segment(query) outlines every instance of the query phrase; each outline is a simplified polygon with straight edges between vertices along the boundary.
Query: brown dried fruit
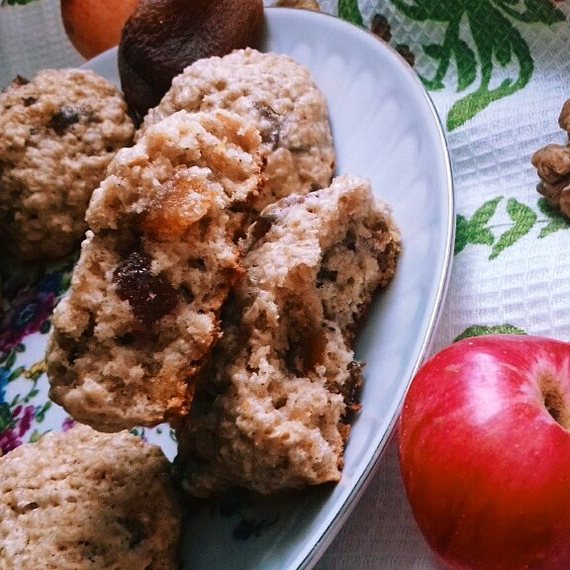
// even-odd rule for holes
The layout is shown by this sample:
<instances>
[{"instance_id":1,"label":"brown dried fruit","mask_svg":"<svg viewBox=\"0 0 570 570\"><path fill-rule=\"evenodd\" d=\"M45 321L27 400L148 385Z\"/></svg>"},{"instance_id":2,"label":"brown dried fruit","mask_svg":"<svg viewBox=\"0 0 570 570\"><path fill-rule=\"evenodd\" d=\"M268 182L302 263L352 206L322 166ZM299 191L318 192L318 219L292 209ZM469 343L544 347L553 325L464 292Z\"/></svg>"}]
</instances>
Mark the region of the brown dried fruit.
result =
<instances>
[{"instance_id":1,"label":"brown dried fruit","mask_svg":"<svg viewBox=\"0 0 570 570\"><path fill-rule=\"evenodd\" d=\"M48 125L51 128L60 136L66 132L68 128L80 121L80 115L78 111L71 107L63 107L55 113L54 113ZM26 103L25 101L26 106L30 106Z\"/></svg>"},{"instance_id":2,"label":"brown dried fruit","mask_svg":"<svg viewBox=\"0 0 570 570\"><path fill-rule=\"evenodd\" d=\"M234 49L257 46L261 38L263 19L263 4L261 0L153 0L141 0L137 8L124 27L119 48L119 69L123 91L130 107L143 117L150 107L156 106L169 88L173 78L194 61L206 57L225 55Z\"/></svg>"},{"instance_id":3,"label":"brown dried fruit","mask_svg":"<svg viewBox=\"0 0 570 570\"><path fill-rule=\"evenodd\" d=\"M377 13L374 16L371 23L371 32L377 36L381 39L388 43L391 41L392 37L391 27L389 22L387 18L382 15Z\"/></svg>"},{"instance_id":4,"label":"brown dried fruit","mask_svg":"<svg viewBox=\"0 0 570 570\"><path fill-rule=\"evenodd\" d=\"M154 323L173 310L178 303L178 295L171 283L162 274L153 275L150 268L151 260L146 254L134 251L116 267L113 279L116 285L117 293L121 299L128 301L136 318L147 327L151 327Z\"/></svg>"}]
</instances>

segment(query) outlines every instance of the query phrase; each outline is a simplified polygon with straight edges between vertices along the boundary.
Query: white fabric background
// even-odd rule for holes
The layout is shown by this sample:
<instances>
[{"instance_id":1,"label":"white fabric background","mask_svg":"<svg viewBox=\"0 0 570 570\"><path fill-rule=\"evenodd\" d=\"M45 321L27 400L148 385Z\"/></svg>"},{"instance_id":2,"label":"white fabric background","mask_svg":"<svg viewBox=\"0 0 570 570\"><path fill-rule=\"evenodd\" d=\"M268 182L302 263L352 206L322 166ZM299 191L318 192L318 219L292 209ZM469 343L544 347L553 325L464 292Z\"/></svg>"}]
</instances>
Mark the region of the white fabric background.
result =
<instances>
[{"instance_id":1,"label":"white fabric background","mask_svg":"<svg viewBox=\"0 0 570 570\"><path fill-rule=\"evenodd\" d=\"M504 196L490 224L498 234L511 223L505 209L506 200L512 197L536 209L536 175L529 161L532 152L550 142L562 142L566 139L557 126L557 118L564 100L570 96L569 24L563 23L552 27L523 25L518 28L529 44L535 61L535 73L525 89L490 106L462 127L448 134L455 176L457 212L468 218L487 200ZM570 234L566 229L539 240L538 233L548 221L540 219L529 233L495 259L489 260L489 246L469 245L456 256L446 305L434 339L433 350L443 347L469 326L511 324L528 332L570 340L570 259L567 253ZM438 568L416 527L405 497L399 472L396 442L392 443L377 467L375 476L349 520L317 566L317 570L372 569L424 570ZM17 74L32 76L40 68L79 65L82 61L65 36L60 19L57 0L40 0L28 6L0 9L0 89ZM359 2L366 23L370 22L374 13L380 12L391 22L394 39L409 44L417 57L417 65L427 77L433 70L433 63L422 52L421 45L441 40L441 27L420 25L401 16L389 1L367 1ZM431 94L444 122L449 108L458 97L451 70L444 90ZM324 10L336 12L336 1L324 0L320 3ZM559 6L570 15L568 2ZM508 76L509 68L501 72Z\"/></svg>"}]
</instances>

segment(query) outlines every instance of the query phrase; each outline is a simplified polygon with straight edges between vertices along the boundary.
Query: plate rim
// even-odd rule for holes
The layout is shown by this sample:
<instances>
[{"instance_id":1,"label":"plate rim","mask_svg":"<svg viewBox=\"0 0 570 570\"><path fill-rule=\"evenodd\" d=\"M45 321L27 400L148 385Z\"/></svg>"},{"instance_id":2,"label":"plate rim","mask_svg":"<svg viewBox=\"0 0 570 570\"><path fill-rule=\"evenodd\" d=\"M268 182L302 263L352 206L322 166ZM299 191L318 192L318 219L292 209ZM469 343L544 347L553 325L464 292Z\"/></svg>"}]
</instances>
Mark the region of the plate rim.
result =
<instances>
[{"instance_id":1,"label":"plate rim","mask_svg":"<svg viewBox=\"0 0 570 570\"><path fill-rule=\"evenodd\" d=\"M443 260L443 269L438 279L434 304L430 312L425 334L409 378L402 385L404 389L386 430L359 478L355 481L349 494L328 525L322 532L295 570L311 570L331 544L359 502L372 479L378 465L391 440L396 436L396 428L407 392L413 379L426 357L433 339L434 334L441 316L449 285L452 270L455 233L455 201L453 171L448 142L445 136L442 121L438 114L434 103L427 90L409 63L391 46L376 36L369 30L332 14L294 8L286 8L291 11L304 12L304 17L313 18L331 18L353 28L352 32L363 33L377 42L399 62L399 66L412 80L427 105L432 118L442 154L445 182L445 195L447 199L448 211L446 222L445 245ZM273 12L284 8L267 6L264 10Z\"/></svg>"}]
</instances>

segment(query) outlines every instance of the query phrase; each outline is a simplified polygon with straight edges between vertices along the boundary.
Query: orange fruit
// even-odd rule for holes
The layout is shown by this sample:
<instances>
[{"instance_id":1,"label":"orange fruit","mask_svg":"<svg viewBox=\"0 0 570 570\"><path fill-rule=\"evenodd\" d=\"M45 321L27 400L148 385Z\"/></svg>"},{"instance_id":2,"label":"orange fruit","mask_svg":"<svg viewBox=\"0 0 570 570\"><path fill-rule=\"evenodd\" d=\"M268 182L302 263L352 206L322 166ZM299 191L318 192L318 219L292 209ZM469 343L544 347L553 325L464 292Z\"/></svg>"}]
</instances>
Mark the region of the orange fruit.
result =
<instances>
[{"instance_id":1,"label":"orange fruit","mask_svg":"<svg viewBox=\"0 0 570 570\"><path fill-rule=\"evenodd\" d=\"M119 44L123 27L125 23L138 4L138 0L61 0L61 14L65 32L74 46L85 58L89 59Z\"/></svg>"},{"instance_id":2,"label":"orange fruit","mask_svg":"<svg viewBox=\"0 0 570 570\"><path fill-rule=\"evenodd\" d=\"M173 78L198 59L214 56L222 56L236 49L256 46L263 34L264 8L262 0L140 0L137 8L124 27L118 53L118 65L123 93L131 110L135 110L142 118L151 107L158 104L170 86Z\"/></svg>"}]
</instances>

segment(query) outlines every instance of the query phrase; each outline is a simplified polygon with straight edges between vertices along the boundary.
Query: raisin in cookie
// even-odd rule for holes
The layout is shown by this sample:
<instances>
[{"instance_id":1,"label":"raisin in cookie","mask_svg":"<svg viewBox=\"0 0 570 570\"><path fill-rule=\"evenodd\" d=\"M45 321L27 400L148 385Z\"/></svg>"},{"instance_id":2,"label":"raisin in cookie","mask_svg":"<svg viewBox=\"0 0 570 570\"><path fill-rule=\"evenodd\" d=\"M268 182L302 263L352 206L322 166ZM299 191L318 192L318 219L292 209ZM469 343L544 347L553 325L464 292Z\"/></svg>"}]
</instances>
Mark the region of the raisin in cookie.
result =
<instances>
[{"instance_id":1,"label":"raisin in cookie","mask_svg":"<svg viewBox=\"0 0 570 570\"><path fill-rule=\"evenodd\" d=\"M140 570L173 570L177 569L177 552L181 521L176 494L169 475L170 465L160 449L126 432L111 435L98 433L85 426L78 426L65 433L44 435L37 443L23 445L0 459L0 570L123 570L129 568Z\"/></svg>"},{"instance_id":2,"label":"raisin in cookie","mask_svg":"<svg viewBox=\"0 0 570 570\"><path fill-rule=\"evenodd\" d=\"M70 293L56 307L47 358L51 386L50 397L78 420L105 432L140 425L155 425L170 417L185 414L193 396L193 378L219 334L219 310L241 269L236 241L243 221L242 210L247 210L260 182L259 133L236 114L224 111L190 114L182 110L151 127L134 147L120 151L109 167L109 176L95 192L86 216L90 227L72 278Z\"/></svg>"},{"instance_id":3,"label":"raisin in cookie","mask_svg":"<svg viewBox=\"0 0 570 570\"><path fill-rule=\"evenodd\" d=\"M213 57L197 61L173 80L172 86L158 106L150 111L145 120L143 128L180 109L195 111L221 108L230 110L252 121L261 134L263 142L262 149L265 158L263 191L256 200L255 207L258 212L273 201L293 193L306 193L311 190L328 186L333 174L335 157L325 97L316 85L309 71L287 56L270 53L263 53L249 49L237 50L224 57Z\"/></svg>"},{"instance_id":4,"label":"raisin in cookie","mask_svg":"<svg viewBox=\"0 0 570 570\"><path fill-rule=\"evenodd\" d=\"M356 408L362 364L355 361L351 345L355 329L377 288L388 284L394 274L400 248L399 236L387 206L375 203L369 183L356 177L342 176L334 180L331 187L302 196L290 196L266 208L250 230L244 259L245 275L238 285L225 318L224 336L214 351L208 376L198 393L188 420L178 427L179 453L176 463L187 490L194 495L203 496L236 485L267 493L339 480L343 459L343 452L349 429L347 414Z\"/></svg>"},{"instance_id":5,"label":"raisin in cookie","mask_svg":"<svg viewBox=\"0 0 570 570\"><path fill-rule=\"evenodd\" d=\"M132 143L134 126L126 111L126 105L117 89L91 70L43 70L31 82L21 79L17 80L0 95L0 239L13 254L27 260L40 260L65 256L78 246L86 231L85 213L91 194L105 176L106 168L117 150Z\"/></svg>"}]
</instances>

